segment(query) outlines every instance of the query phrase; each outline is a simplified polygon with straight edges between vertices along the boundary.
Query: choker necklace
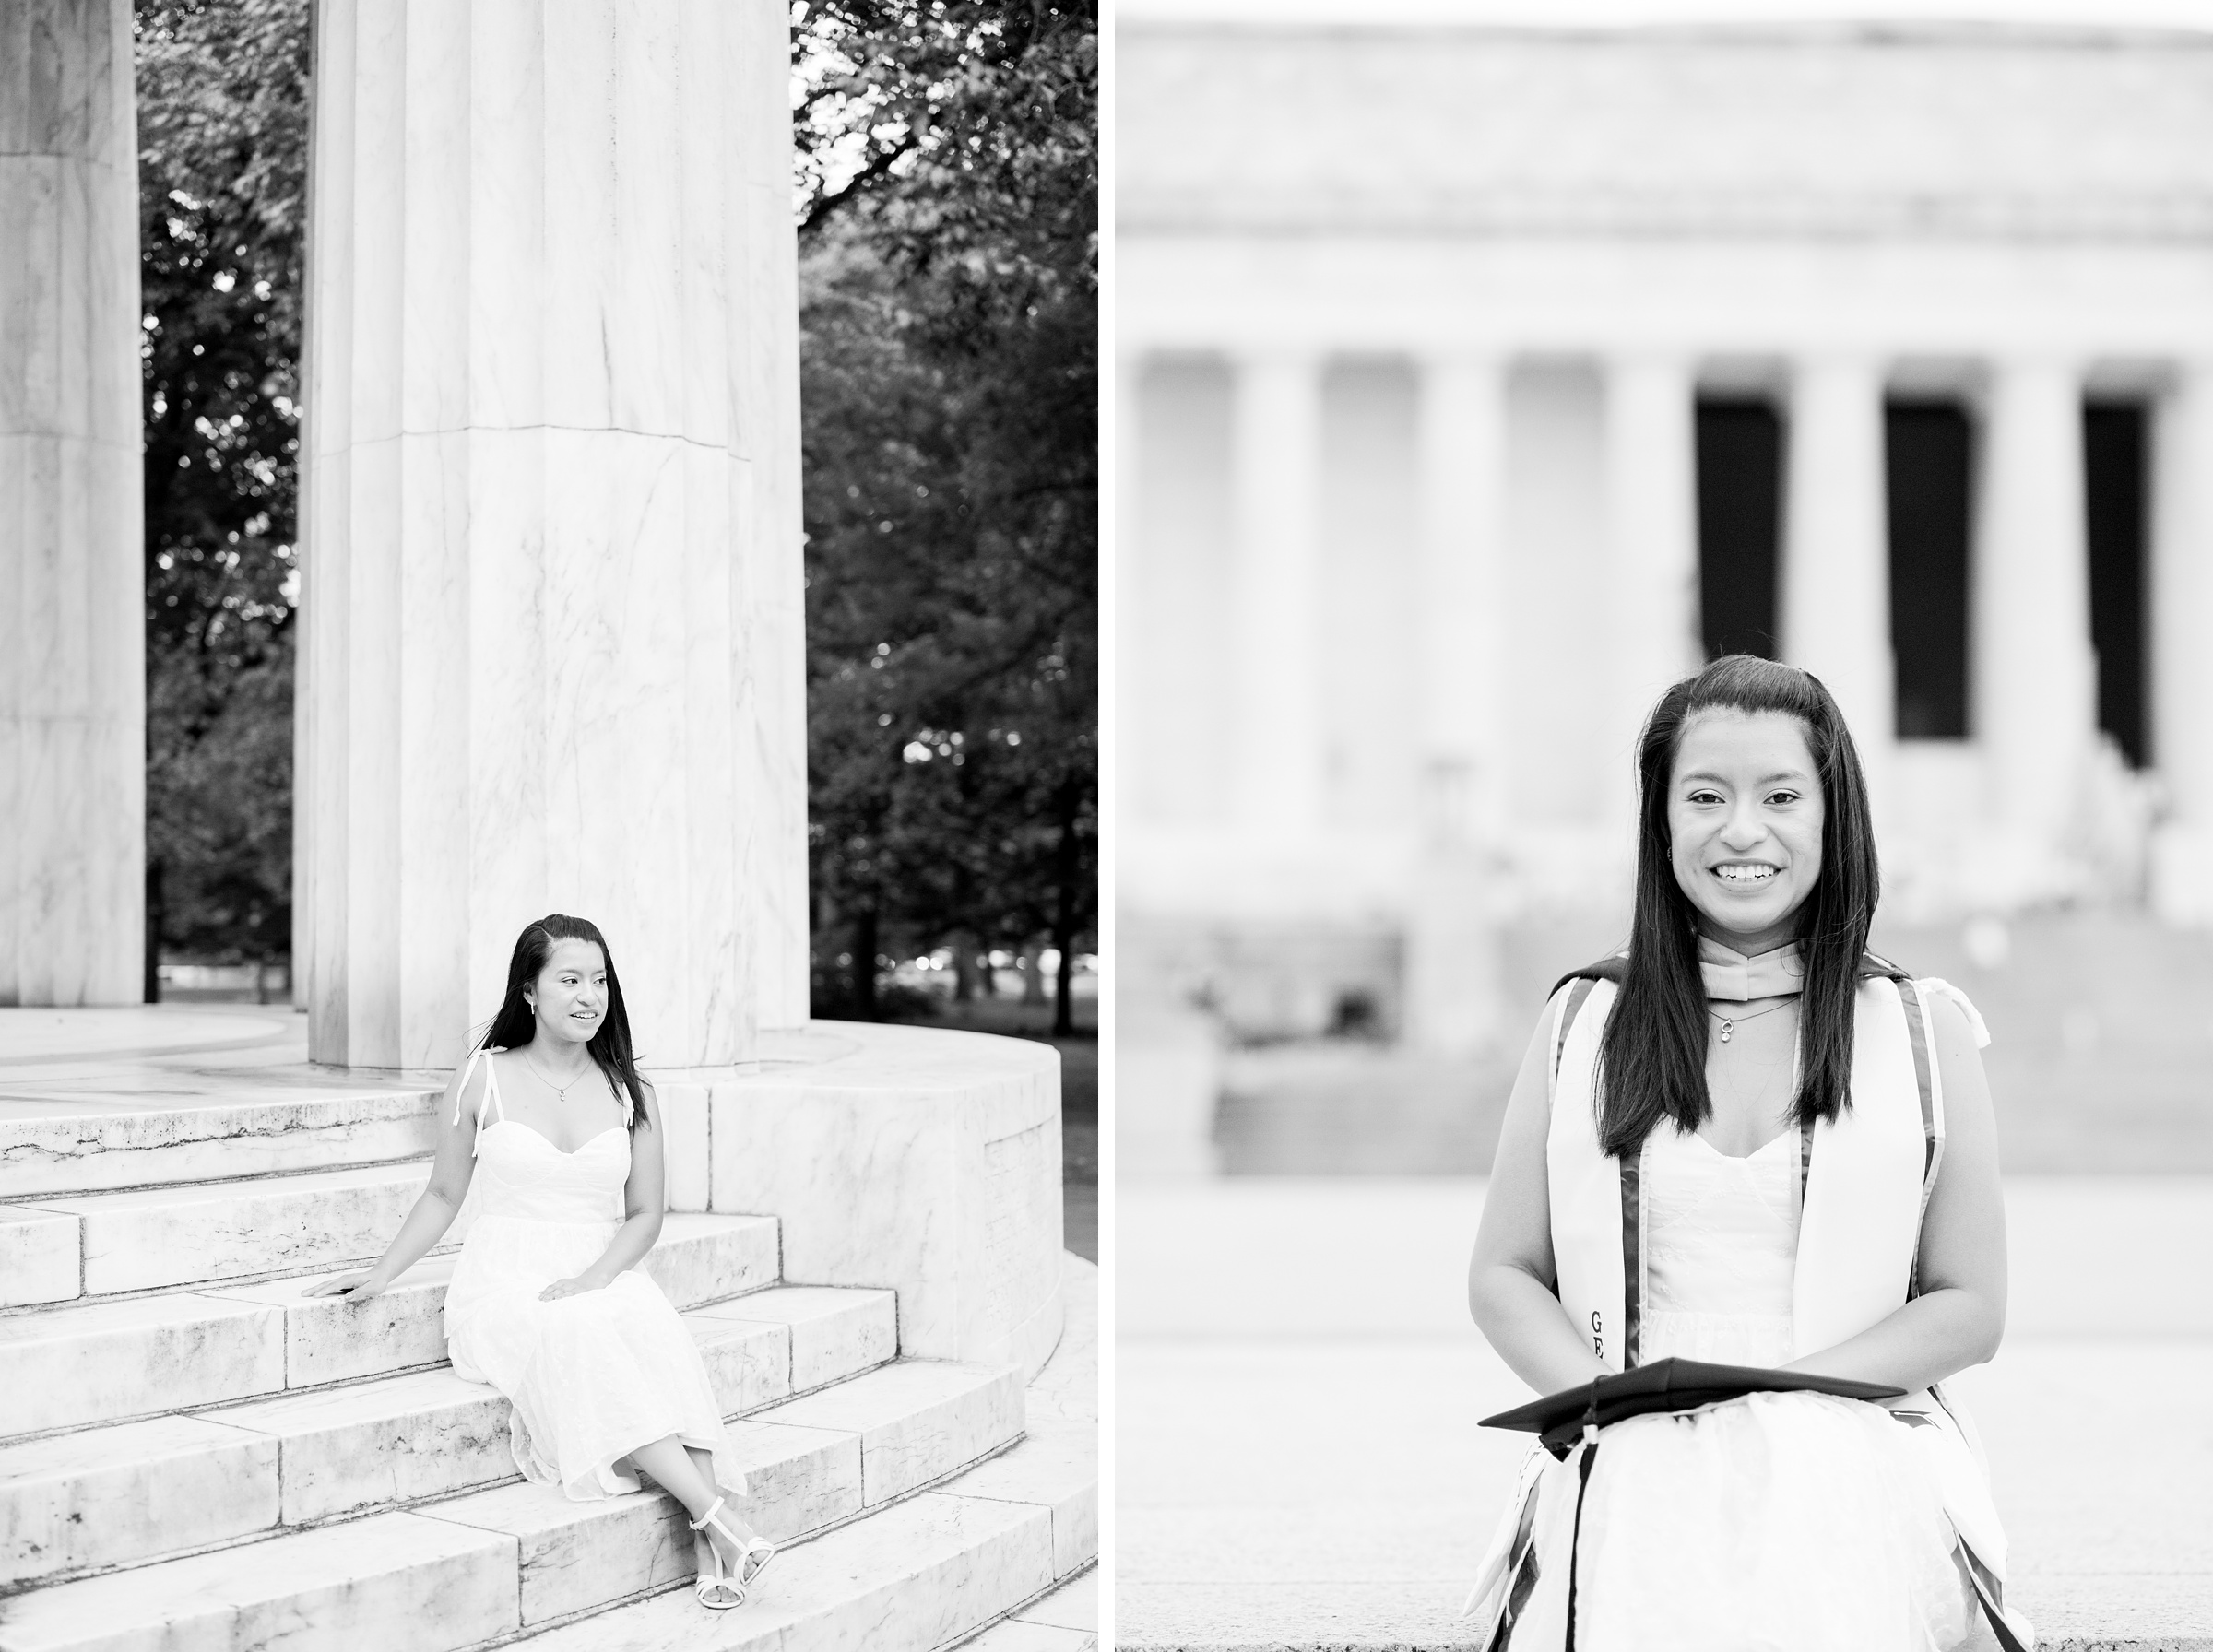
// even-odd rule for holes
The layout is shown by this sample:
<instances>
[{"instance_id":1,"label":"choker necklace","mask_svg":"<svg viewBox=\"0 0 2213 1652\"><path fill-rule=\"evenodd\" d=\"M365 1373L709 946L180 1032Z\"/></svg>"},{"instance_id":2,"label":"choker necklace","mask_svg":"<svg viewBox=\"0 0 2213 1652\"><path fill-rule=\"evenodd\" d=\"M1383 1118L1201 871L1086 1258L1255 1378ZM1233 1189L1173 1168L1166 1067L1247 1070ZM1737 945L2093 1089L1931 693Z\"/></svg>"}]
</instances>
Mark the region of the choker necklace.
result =
<instances>
[{"instance_id":1,"label":"choker necklace","mask_svg":"<svg viewBox=\"0 0 2213 1652\"><path fill-rule=\"evenodd\" d=\"M1724 1044L1731 1042L1734 1028L1739 1022L1759 1018L1789 1006L1792 1001L1787 998L1782 1002L1749 1015L1725 1016L1709 1007L1708 1013L1722 1022L1719 1042Z\"/></svg>"}]
</instances>

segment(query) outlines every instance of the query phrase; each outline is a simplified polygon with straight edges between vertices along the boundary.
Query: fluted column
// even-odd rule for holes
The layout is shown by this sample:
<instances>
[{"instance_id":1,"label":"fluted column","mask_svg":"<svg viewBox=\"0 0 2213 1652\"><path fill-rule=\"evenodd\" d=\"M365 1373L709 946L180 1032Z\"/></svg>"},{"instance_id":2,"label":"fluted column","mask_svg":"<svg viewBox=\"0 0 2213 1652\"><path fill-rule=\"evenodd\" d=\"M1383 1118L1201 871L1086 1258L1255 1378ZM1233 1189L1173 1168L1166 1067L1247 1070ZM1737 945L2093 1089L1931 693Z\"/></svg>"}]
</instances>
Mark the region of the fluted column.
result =
<instances>
[{"instance_id":1,"label":"fluted column","mask_svg":"<svg viewBox=\"0 0 2213 1652\"><path fill-rule=\"evenodd\" d=\"M1610 683L1605 759L1609 767L1604 790L1608 820L1622 827L1634 813L1632 765L1638 731L1662 690L1702 663L1698 593L1693 379L1688 362L1677 358L1648 355L1612 361L1607 379L1606 427L1610 558L1606 647Z\"/></svg>"},{"instance_id":2,"label":"fluted column","mask_svg":"<svg viewBox=\"0 0 2213 1652\"><path fill-rule=\"evenodd\" d=\"M309 999L315 1059L370 1066L449 1063L496 1003L515 933L550 909L593 918L610 938L642 1059L661 1067L745 1060L760 1030L806 1017L805 776L796 339L787 23L779 6L664 6L635 0L510 0L466 7L439 0L325 0L318 19L308 613Z\"/></svg>"},{"instance_id":3,"label":"fluted column","mask_svg":"<svg viewBox=\"0 0 2213 1652\"><path fill-rule=\"evenodd\" d=\"M1245 826L1281 839L1311 835L1320 824L1322 777L1318 617L1321 361L1312 353L1280 351L1251 354L1237 362L1232 422L1232 500L1236 544L1233 594L1237 710L1233 735L1238 769L1236 814Z\"/></svg>"},{"instance_id":4,"label":"fluted column","mask_svg":"<svg viewBox=\"0 0 2213 1652\"><path fill-rule=\"evenodd\" d=\"M143 537L136 120L131 6L124 0L9 0L0 6L0 1004L47 1006L139 1003L144 994L145 941Z\"/></svg>"},{"instance_id":5,"label":"fluted column","mask_svg":"<svg viewBox=\"0 0 2213 1652\"><path fill-rule=\"evenodd\" d=\"M1497 934L1488 871L1499 823L1504 627L1505 364L1488 355L1446 355L1426 360L1420 368L1421 539L1416 608L1425 820L1407 924L1406 1029L1409 1039L1427 1048L1459 1056L1481 1049L1496 1030Z\"/></svg>"},{"instance_id":6,"label":"fluted column","mask_svg":"<svg viewBox=\"0 0 2213 1652\"><path fill-rule=\"evenodd\" d=\"M2171 922L2213 926L2213 360L2185 362L2174 391L2158 410L2153 473L2159 501L2152 550L2152 759L2168 794L2171 813L2156 832L2152 846L2150 892L2155 910Z\"/></svg>"},{"instance_id":7,"label":"fluted column","mask_svg":"<svg viewBox=\"0 0 2213 1652\"><path fill-rule=\"evenodd\" d=\"M2041 856L2058 848L2094 738L2096 709L2089 624L2079 374L2070 362L2023 358L1998 364L1988 395L1978 531L1974 554L1971 726L1990 762L1991 796L2000 831Z\"/></svg>"},{"instance_id":8,"label":"fluted column","mask_svg":"<svg viewBox=\"0 0 2213 1652\"><path fill-rule=\"evenodd\" d=\"M1879 805L1896 731L1896 676L1890 626L1882 378L1877 363L1861 357L1805 360L1795 372L1790 411L1781 603L1782 657L1820 678L1843 711Z\"/></svg>"}]
</instances>

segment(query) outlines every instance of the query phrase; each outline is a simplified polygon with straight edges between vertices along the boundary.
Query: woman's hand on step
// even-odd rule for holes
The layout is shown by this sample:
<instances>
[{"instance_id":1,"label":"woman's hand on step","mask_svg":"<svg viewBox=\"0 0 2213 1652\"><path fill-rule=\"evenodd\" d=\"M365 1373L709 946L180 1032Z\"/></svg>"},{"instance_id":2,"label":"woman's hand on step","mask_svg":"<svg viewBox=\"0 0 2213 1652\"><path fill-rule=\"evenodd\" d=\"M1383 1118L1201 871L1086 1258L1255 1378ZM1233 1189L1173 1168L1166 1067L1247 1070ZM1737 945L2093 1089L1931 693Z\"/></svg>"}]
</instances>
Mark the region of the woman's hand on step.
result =
<instances>
[{"instance_id":1,"label":"woman's hand on step","mask_svg":"<svg viewBox=\"0 0 2213 1652\"><path fill-rule=\"evenodd\" d=\"M309 1296L340 1296L348 1302L365 1302L381 1294L385 1286L376 1281L369 1269L330 1277L310 1286L303 1294Z\"/></svg>"}]
</instances>

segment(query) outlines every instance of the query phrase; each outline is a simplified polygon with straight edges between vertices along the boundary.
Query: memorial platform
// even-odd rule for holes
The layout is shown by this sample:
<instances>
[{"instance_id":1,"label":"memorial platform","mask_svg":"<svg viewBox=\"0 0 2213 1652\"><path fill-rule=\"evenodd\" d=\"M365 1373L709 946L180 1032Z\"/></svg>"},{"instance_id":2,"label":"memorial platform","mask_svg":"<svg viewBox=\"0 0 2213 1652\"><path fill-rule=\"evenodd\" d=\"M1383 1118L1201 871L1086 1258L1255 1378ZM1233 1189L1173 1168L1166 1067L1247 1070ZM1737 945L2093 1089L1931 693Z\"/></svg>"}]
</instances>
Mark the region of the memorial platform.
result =
<instances>
[{"instance_id":1,"label":"memorial platform","mask_svg":"<svg viewBox=\"0 0 2213 1652\"><path fill-rule=\"evenodd\" d=\"M374 1257L427 1176L442 1072L339 1072L305 1063L305 1019L281 1008L162 1006L132 1010L0 1010L0 1650L109 1652L155 1642L202 1648L482 1647L930 1649L1026 1611L1060 1628L1082 1600L1055 1592L1097 1554L1095 1268L1059 1249L1058 1081L1051 1050L1002 1039L839 1026L771 1037L765 1060L722 1071L653 1073L670 1139L670 1215L645 1268L678 1305L702 1351L751 1487L749 1517L788 1549L744 1610L711 1615L690 1597L691 1545L680 1508L657 1490L581 1504L515 1477L503 1398L446 1366L439 1310L467 1207L448 1241L367 1308L304 1294L314 1280Z\"/></svg>"},{"instance_id":2,"label":"memorial platform","mask_svg":"<svg viewBox=\"0 0 2213 1652\"><path fill-rule=\"evenodd\" d=\"M1477 1419L1528 1397L1467 1318L1464 1273L1483 1200L1480 1178L1253 1179L1122 1187L1118 1201L1118 1441L1116 1645L1126 1652L1474 1651L1473 1627L1455 1617L1528 1441L1476 1427ZM2213 1386L2213 1301L2197 1276L2213 1245L2213 1177L2019 1176L2006 1186L2013 1297L2002 1351L1955 1382L1981 1428L2011 1545L2011 1590L2035 1624L2041 1652L2207 1652L2213 1629L2213 1424L2191 1400ZM2176 1401L2124 1434L2114 1428L2110 1397L2124 1391L2170 1392Z\"/></svg>"}]
</instances>

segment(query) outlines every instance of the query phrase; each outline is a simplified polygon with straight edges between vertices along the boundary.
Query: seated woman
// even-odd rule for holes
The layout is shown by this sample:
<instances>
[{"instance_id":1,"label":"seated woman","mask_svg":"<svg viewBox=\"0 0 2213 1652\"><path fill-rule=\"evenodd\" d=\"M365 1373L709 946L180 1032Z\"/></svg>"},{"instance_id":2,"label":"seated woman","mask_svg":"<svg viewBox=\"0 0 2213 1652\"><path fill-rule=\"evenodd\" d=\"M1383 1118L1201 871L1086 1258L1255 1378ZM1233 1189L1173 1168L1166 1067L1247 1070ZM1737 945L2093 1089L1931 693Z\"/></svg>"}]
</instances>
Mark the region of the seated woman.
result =
<instances>
[{"instance_id":1,"label":"seated woman","mask_svg":"<svg viewBox=\"0 0 2213 1652\"><path fill-rule=\"evenodd\" d=\"M636 1491L641 1469L678 1499L693 1517L700 1602L716 1610L737 1607L775 1549L725 1509L743 1487L719 1485L713 1454L728 1446L723 1421L697 1347L669 1299L636 1266L657 1242L663 1218L663 1139L655 1092L637 1074L620 982L599 930L585 920L553 914L525 928L512 955L505 997L485 1037L453 1080L430 1183L373 1268L325 1281L314 1293L371 1300L437 1243L458 1213L480 1159L486 1184L444 1299L448 1354L457 1374L495 1386L512 1402L511 1449L522 1475L582 1500Z\"/></svg>"},{"instance_id":2,"label":"seated woman","mask_svg":"<svg viewBox=\"0 0 2213 1652\"><path fill-rule=\"evenodd\" d=\"M2003 1609L2004 1543L1965 1418L1935 1385L1996 1351L2004 1324L2006 1255L1993 1114L1977 1049L1987 1038L1966 998L1938 980L1914 981L1864 950L1879 886L1865 783L1843 718L1819 680L1792 667L1727 655L1664 693L1645 726L1639 750L1640 812L1631 946L1562 982L1531 1041L1509 1104L1469 1275L1472 1313L1494 1349L1535 1389L1549 1394L1666 1355L1859 1379L1907 1390L1888 1407L1817 1393L1760 1392L1687 1412L1635 1417L1610 1426L1580 1487L1582 1446L1561 1461L1533 1452L1476 1586L1486 1649L1883 1652L2029 1643L2028 1627Z\"/></svg>"}]
</instances>

